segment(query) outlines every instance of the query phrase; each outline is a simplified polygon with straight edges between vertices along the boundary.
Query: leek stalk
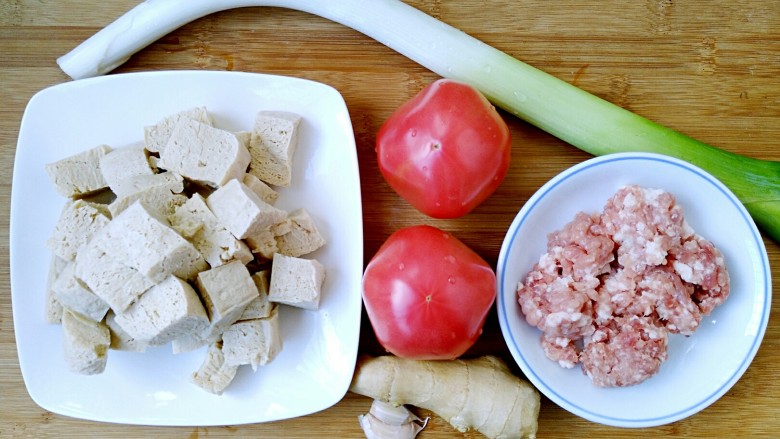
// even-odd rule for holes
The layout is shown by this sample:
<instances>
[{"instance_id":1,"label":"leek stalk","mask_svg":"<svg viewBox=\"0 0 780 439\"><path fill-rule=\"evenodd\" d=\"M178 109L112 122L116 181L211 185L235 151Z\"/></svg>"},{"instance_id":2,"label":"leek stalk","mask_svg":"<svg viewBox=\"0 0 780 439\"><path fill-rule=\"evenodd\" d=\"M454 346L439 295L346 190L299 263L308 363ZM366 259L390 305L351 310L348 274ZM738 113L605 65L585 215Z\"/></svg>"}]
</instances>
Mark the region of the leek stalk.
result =
<instances>
[{"instance_id":1,"label":"leek stalk","mask_svg":"<svg viewBox=\"0 0 780 439\"><path fill-rule=\"evenodd\" d=\"M438 74L474 85L497 106L582 150L595 155L631 151L655 152L683 159L708 171L727 185L742 202L758 224L774 239L780 243L780 162L760 160L731 153L703 143L621 108L522 62L398 0L146 0L58 60L60 67L74 79L107 73L128 59L134 53L171 31L191 21L211 13L236 7L273 6L301 10L348 26L384 44Z\"/></svg>"}]
</instances>

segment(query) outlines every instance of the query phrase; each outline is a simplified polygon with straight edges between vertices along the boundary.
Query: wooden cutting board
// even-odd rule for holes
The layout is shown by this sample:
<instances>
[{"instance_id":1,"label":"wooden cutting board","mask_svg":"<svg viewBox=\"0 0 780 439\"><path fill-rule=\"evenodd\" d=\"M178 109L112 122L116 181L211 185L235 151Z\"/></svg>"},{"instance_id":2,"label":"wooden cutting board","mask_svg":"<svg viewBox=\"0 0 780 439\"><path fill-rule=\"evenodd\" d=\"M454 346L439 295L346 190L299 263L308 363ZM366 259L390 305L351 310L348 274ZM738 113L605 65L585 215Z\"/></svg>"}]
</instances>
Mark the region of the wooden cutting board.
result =
<instances>
[{"instance_id":1,"label":"wooden cutting board","mask_svg":"<svg viewBox=\"0 0 780 439\"><path fill-rule=\"evenodd\" d=\"M590 0L551 2L540 0L416 0L406 2L524 61L628 109L723 149L759 158L780 160L780 111L780 10L774 0L743 2L712 0L707 2ZM386 185L377 171L373 140L380 125L394 109L438 76L354 30L305 13L273 7L235 9L207 16L166 35L114 72L129 72L176 69L234 70L296 76L326 83L341 91L349 108L357 142L364 204L365 256L367 261L391 232L405 225L428 223L453 232L494 266L503 236L518 209L547 179L590 156L506 114L513 135L513 162L505 182L486 203L462 219L446 221L428 219L411 208ZM41 89L70 79L58 69L55 60L135 5L135 0L96 1L5 0L0 6L0 213L0 274L0 437L298 437L363 437L356 417L367 410L371 400L348 393L338 405L310 416L273 423L235 426L165 428L113 425L70 419L41 410L30 398L23 383L16 354L13 325L11 309L9 262L9 211L14 155L21 118L29 97ZM769 437L780 431L780 349L780 324L771 318L761 350L741 380L720 400L693 417L662 427L631 430L598 425L572 415L543 398L538 437L646 437L659 436L724 437ZM494 353L511 361L493 312L481 338L469 355ZM478 433L460 434L435 416L420 438L481 437ZM365 317L360 352L381 353ZM780 266L780 246L765 238L774 274Z\"/></svg>"}]
</instances>

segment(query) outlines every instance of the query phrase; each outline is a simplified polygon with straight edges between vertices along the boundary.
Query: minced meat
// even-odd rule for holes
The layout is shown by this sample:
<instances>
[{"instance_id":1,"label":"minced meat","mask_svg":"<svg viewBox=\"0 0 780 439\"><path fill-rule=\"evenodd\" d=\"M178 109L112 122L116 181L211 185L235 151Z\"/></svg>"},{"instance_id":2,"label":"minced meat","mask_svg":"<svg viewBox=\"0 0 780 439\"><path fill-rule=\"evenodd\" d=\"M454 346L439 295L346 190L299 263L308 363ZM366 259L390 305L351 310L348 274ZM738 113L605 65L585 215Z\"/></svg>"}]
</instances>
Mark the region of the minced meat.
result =
<instances>
[{"instance_id":1,"label":"minced meat","mask_svg":"<svg viewBox=\"0 0 780 439\"><path fill-rule=\"evenodd\" d=\"M550 234L546 251L518 287L518 301L528 323L543 331L541 343L547 357L568 369L581 362L583 370L596 385L608 387L635 385L654 375L667 355L667 333L691 335L699 325L703 316L725 301L729 293L729 279L723 256L713 244L693 231L684 218L683 211L671 194L660 189L648 189L633 185L622 188L610 198L600 214L580 213L562 229Z\"/></svg>"}]
</instances>

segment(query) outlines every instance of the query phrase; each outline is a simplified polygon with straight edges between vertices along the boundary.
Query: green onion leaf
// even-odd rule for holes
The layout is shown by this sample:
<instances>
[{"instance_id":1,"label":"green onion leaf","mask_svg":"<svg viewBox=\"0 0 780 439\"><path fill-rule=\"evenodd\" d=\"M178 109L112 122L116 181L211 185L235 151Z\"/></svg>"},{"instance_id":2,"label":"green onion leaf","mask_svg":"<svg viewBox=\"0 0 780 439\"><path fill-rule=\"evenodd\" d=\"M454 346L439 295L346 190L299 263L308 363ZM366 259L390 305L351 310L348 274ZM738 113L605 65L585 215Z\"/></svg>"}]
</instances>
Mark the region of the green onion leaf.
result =
<instances>
[{"instance_id":1,"label":"green onion leaf","mask_svg":"<svg viewBox=\"0 0 780 439\"><path fill-rule=\"evenodd\" d=\"M619 107L520 61L398 0L186 0L156 0L144 2L58 60L60 67L73 78L103 74L118 66L134 53L170 31L190 21L216 11L246 6L278 6L305 11L346 25L373 38L442 76L466 82L476 87L500 108L593 155L632 151L654 152L676 157L694 164L714 175L733 191L761 227L780 243L780 162L759 160L721 150L660 125Z\"/></svg>"}]
</instances>

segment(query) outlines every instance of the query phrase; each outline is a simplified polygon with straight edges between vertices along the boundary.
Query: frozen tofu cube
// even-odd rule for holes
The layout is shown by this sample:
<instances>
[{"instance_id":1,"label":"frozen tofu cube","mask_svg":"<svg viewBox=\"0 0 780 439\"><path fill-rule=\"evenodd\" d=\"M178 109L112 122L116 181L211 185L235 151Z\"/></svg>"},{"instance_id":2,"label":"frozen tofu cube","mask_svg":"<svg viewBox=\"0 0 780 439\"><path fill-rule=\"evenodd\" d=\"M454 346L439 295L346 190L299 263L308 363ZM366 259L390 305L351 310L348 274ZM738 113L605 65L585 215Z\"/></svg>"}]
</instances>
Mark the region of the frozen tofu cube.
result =
<instances>
[{"instance_id":1,"label":"frozen tofu cube","mask_svg":"<svg viewBox=\"0 0 780 439\"><path fill-rule=\"evenodd\" d=\"M212 268L234 260L238 260L245 264L255 259L246 244L234 237L220 222L208 207L204 198L199 194L195 193L187 202L180 206L176 210L168 219L171 227L184 237L188 239L203 256Z\"/></svg>"},{"instance_id":2,"label":"frozen tofu cube","mask_svg":"<svg viewBox=\"0 0 780 439\"><path fill-rule=\"evenodd\" d=\"M319 308L321 289L325 276L324 267L316 260L286 256L276 253L273 258L269 291L269 301L276 302L314 311Z\"/></svg>"},{"instance_id":3,"label":"frozen tofu cube","mask_svg":"<svg viewBox=\"0 0 780 439\"><path fill-rule=\"evenodd\" d=\"M116 314L115 319L117 324L134 339L153 345L163 345L186 334L199 333L205 330L209 325L208 316L195 290L186 282L174 276L169 276L165 280L151 288L124 312Z\"/></svg>"},{"instance_id":4,"label":"frozen tofu cube","mask_svg":"<svg viewBox=\"0 0 780 439\"><path fill-rule=\"evenodd\" d=\"M278 248L275 233L269 228L268 228L259 232L246 237L244 241L248 246L252 253L260 255L263 259L270 260L272 259L274 254L278 252Z\"/></svg>"},{"instance_id":5,"label":"frozen tofu cube","mask_svg":"<svg viewBox=\"0 0 780 439\"><path fill-rule=\"evenodd\" d=\"M241 316L247 305L254 299L258 297L258 292L249 272L245 265L238 261L234 261L199 273L197 277L197 286L209 315L211 326L208 332L204 335L204 339L211 340L218 336Z\"/></svg>"},{"instance_id":6,"label":"frozen tofu cube","mask_svg":"<svg viewBox=\"0 0 780 439\"><path fill-rule=\"evenodd\" d=\"M103 177L111 191L119 197L138 191L134 186L133 179L144 176L148 177L154 175L154 172L150 166L145 148L141 145L134 145L121 148L116 148L100 158L100 167Z\"/></svg>"},{"instance_id":7,"label":"frozen tofu cube","mask_svg":"<svg viewBox=\"0 0 780 439\"><path fill-rule=\"evenodd\" d=\"M247 305L239 319L239 321L244 320L249 320L268 317L275 306L275 304L269 301L268 296L270 277L270 270L262 270L252 275L251 277L258 291L258 297L254 299Z\"/></svg>"},{"instance_id":8,"label":"frozen tofu cube","mask_svg":"<svg viewBox=\"0 0 780 439\"><path fill-rule=\"evenodd\" d=\"M212 193L207 199L207 205L227 230L240 240L253 235L271 226L286 219L287 213L263 201L250 189L240 181L234 179Z\"/></svg>"},{"instance_id":9,"label":"frozen tofu cube","mask_svg":"<svg viewBox=\"0 0 780 439\"><path fill-rule=\"evenodd\" d=\"M136 202L113 219L110 224L101 230L101 238L97 243L104 252L136 270L154 282L161 282L171 275L186 279L194 279L198 272L208 269L208 265L196 248L167 224L148 211L140 202Z\"/></svg>"},{"instance_id":10,"label":"frozen tofu cube","mask_svg":"<svg viewBox=\"0 0 780 439\"><path fill-rule=\"evenodd\" d=\"M230 326L223 334L223 352L226 364L230 366L251 365L253 370L257 370L258 366L267 364L275 358L282 349L283 343L279 328L278 315L278 308L274 308L272 314L266 318L240 321Z\"/></svg>"},{"instance_id":11,"label":"frozen tofu cube","mask_svg":"<svg viewBox=\"0 0 780 439\"><path fill-rule=\"evenodd\" d=\"M292 178L292 163L294 154L297 148L298 136L298 129L301 119L299 115L290 112L276 111L262 111L257 114L250 141L249 150L251 157L249 172L268 184L285 187L290 185Z\"/></svg>"},{"instance_id":12,"label":"frozen tofu cube","mask_svg":"<svg viewBox=\"0 0 780 439\"><path fill-rule=\"evenodd\" d=\"M107 303L117 313L124 311L142 294L154 285L153 282L133 268L126 265L104 252L97 244L102 235L98 234L92 241L83 247L78 253L75 260L74 273L90 290Z\"/></svg>"},{"instance_id":13,"label":"frozen tofu cube","mask_svg":"<svg viewBox=\"0 0 780 439\"><path fill-rule=\"evenodd\" d=\"M145 127L145 131L144 142L147 150L154 152L159 152L163 150L176 126L181 120L188 119L194 120L207 125L213 125L212 118L205 107L195 107L169 116L161 120L155 125Z\"/></svg>"},{"instance_id":14,"label":"frozen tofu cube","mask_svg":"<svg viewBox=\"0 0 780 439\"><path fill-rule=\"evenodd\" d=\"M75 264L70 262L62 271L53 285L52 288L56 295L58 301L64 308L77 313L91 320L98 322L102 321L109 309L109 305L94 293L76 277L74 272Z\"/></svg>"},{"instance_id":15,"label":"frozen tofu cube","mask_svg":"<svg viewBox=\"0 0 780 439\"><path fill-rule=\"evenodd\" d=\"M318 230L314 221L305 209L299 209L294 211L288 216L289 222L289 232L276 237L278 252L284 255L298 257L313 252L323 246L326 242Z\"/></svg>"},{"instance_id":16,"label":"frozen tofu cube","mask_svg":"<svg viewBox=\"0 0 780 439\"><path fill-rule=\"evenodd\" d=\"M242 145L248 148L251 140L251 131L247 131L244 130L240 131L234 132L234 134Z\"/></svg>"},{"instance_id":17,"label":"frozen tofu cube","mask_svg":"<svg viewBox=\"0 0 780 439\"><path fill-rule=\"evenodd\" d=\"M87 319L75 313L65 310L62 317L62 322L64 337L64 352L66 363L71 371L79 374L90 375L102 373L105 369L110 341L110 333L108 328L105 324Z\"/></svg>"},{"instance_id":18,"label":"frozen tofu cube","mask_svg":"<svg viewBox=\"0 0 780 439\"><path fill-rule=\"evenodd\" d=\"M149 345L144 341L135 339L124 330L116 321L114 311L109 310L104 321L109 329L111 338L110 349L114 350L134 352L144 352Z\"/></svg>"},{"instance_id":19,"label":"frozen tofu cube","mask_svg":"<svg viewBox=\"0 0 780 439\"><path fill-rule=\"evenodd\" d=\"M161 153L157 166L177 173L190 179L212 187L222 186L230 180L243 178L250 161L249 152L238 140L234 134L187 118L179 122L176 126L167 144Z\"/></svg>"},{"instance_id":20,"label":"frozen tofu cube","mask_svg":"<svg viewBox=\"0 0 780 439\"><path fill-rule=\"evenodd\" d=\"M72 202L68 202L62 210L57 223L51 236L46 242L47 247L57 256L68 261L74 260L78 249L89 241L96 233L110 222L109 213L105 206L87 202L82 200L77 200Z\"/></svg>"},{"instance_id":21,"label":"frozen tofu cube","mask_svg":"<svg viewBox=\"0 0 780 439\"><path fill-rule=\"evenodd\" d=\"M203 389L214 394L221 395L233 380L239 367L226 364L223 352L220 346L215 343L210 345L205 358L199 370L193 373L191 377L192 382Z\"/></svg>"},{"instance_id":22,"label":"frozen tofu cube","mask_svg":"<svg viewBox=\"0 0 780 439\"><path fill-rule=\"evenodd\" d=\"M243 176L242 182L259 196L266 204L274 205L278 198L279 194L267 184L262 181L253 174L248 173Z\"/></svg>"},{"instance_id":23,"label":"frozen tofu cube","mask_svg":"<svg viewBox=\"0 0 780 439\"><path fill-rule=\"evenodd\" d=\"M172 341L172 353L177 354L189 352L193 351L207 345L212 342L207 340L208 334L199 333L197 334L187 334Z\"/></svg>"},{"instance_id":24,"label":"frozen tofu cube","mask_svg":"<svg viewBox=\"0 0 780 439\"><path fill-rule=\"evenodd\" d=\"M47 280L47 293L45 309L46 322L53 324L60 324L62 318L63 308L56 298L56 294L52 287L62 271L70 262L55 255L52 255Z\"/></svg>"},{"instance_id":25,"label":"frozen tofu cube","mask_svg":"<svg viewBox=\"0 0 780 439\"><path fill-rule=\"evenodd\" d=\"M101 145L46 165L46 170L57 192L66 197L82 197L104 189L108 187L100 168L100 158L112 150L108 145Z\"/></svg>"},{"instance_id":26,"label":"frozen tofu cube","mask_svg":"<svg viewBox=\"0 0 780 439\"><path fill-rule=\"evenodd\" d=\"M164 173L132 177L128 182L128 190L134 190L124 195L117 197L108 207L112 217L116 217L129 206L139 201L149 210L153 212L158 216L164 217L173 213L177 207L187 202L187 196L182 194L184 187L184 181L182 177L172 172L162 172Z\"/></svg>"}]
</instances>

